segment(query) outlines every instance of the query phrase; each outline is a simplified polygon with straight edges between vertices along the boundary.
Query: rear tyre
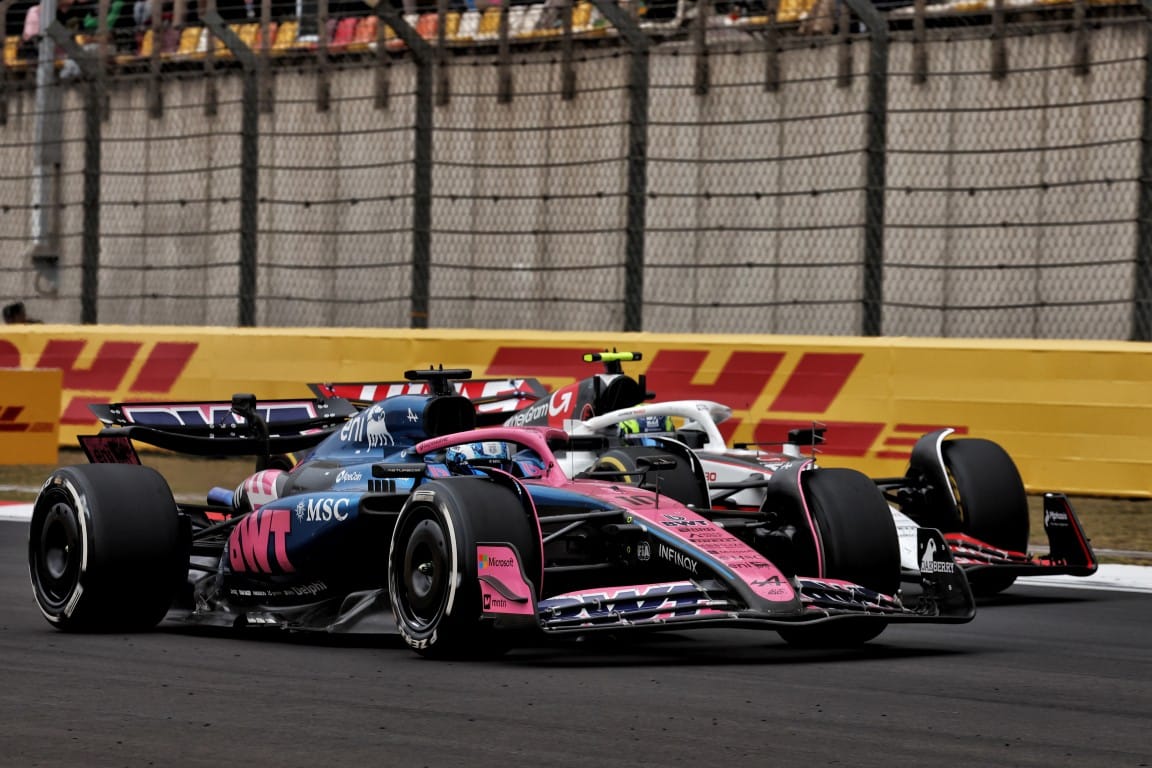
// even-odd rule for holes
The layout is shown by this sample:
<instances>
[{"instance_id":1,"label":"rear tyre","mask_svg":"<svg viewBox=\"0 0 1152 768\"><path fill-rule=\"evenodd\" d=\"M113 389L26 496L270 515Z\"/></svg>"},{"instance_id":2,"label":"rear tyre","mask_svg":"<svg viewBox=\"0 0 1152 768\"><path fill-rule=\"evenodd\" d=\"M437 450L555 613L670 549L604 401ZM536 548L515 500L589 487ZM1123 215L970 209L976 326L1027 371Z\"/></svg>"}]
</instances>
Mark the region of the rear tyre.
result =
<instances>
[{"instance_id":1,"label":"rear tyre","mask_svg":"<svg viewBox=\"0 0 1152 768\"><path fill-rule=\"evenodd\" d=\"M625 446L610 450L599 456L591 471L599 471L629 473L620 478L621 482L646 488L654 491L658 488L660 493L683 504L706 510L710 506L707 493L691 467L684 458L672 452L658 448L639 446ZM650 471L643 476L637 459L654 456L674 459L678 463L675 468L659 472Z\"/></svg>"},{"instance_id":2,"label":"rear tyre","mask_svg":"<svg viewBox=\"0 0 1152 768\"><path fill-rule=\"evenodd\" d=\"M799 560L801 574L848 581L884 594L894 594L900 586L900 557L898 537L889 507L875 483L862 473L847 468L822 468L804 472L801 478L815 531ZM886 624L883 620L869 619L845 619L819 624L782 629L778 634L791 645L812 648L853 647L872 640L884 631Z\"/></svg>"},{"instance_id":3,"label":"rear tyre","mask_svg":"<svg viewBox=\"0 0 1152 768\"><path fill-rule=\"evenodd\" d=\"M461 477L446 481L431 481L420 486L402 510L393 533L388 562L388 587L398 630L411 648L424 657L479 659L499 656L509 648L509 637L482 620L482 603L477 571L477 544L484 542L506 542L514 547L535 590L540 580L540 543L529 513L511 488L482 477Z\"/></svg>"},{"instance_id":4,"label":"rear tyre","mask_svg":"<svg viewBox=\"0 0 1152 768\"><path fill-rule=\"evenodd\" d=\"M1020 552L1027 551L1029 536L1029 517L1027 495L1017 467L1007 452L995 442L976 438L947 440L942 443L942 455L958 499L961 532L998 548ZM973 593L978 596L989 596L1003 591L1014 583L1016 576L990 569L969 572L968 577Z\"/></svg>"},{"instance_id":5,"label":"rear tyre","mask_svg":"<svg viewBox=\"0 0 1152 768\"><path fill-rule=\"evenodd\" d=\"M175 501L166 480L152 468L135 465L94 464L60 468L51 474L34 503L29 536L29 570L35 597L44 617L57 628L68 631L101 632L146 630L161 622L187 576L188 554Z\"/></svg>"}]
</instances>

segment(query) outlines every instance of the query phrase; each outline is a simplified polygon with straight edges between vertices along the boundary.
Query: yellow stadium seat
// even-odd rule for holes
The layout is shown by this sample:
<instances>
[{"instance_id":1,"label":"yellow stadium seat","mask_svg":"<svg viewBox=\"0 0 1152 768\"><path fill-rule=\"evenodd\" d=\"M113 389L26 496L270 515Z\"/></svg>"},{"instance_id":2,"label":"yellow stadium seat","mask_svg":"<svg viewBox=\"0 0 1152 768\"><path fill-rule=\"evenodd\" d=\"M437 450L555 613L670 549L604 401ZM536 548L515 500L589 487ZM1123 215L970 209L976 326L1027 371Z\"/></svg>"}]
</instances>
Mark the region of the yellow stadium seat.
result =
<instances>
[{"instance_id":1,"label":"yellow stadium seat","mask_svg":"<svg viewBox=\"0 0 1152 768\"><path fill-rule=\"evenodd\" d=\"M445 36L446 40L450 40L456 37L460 24L462 14L458 11L450 11L445 16Z\"/></svg>"},{"instance_id":2,"label":"yellow stadium seat","mask_svg":"<svg viewBox=\"0 0 1152 768\"><path fill-rule=\"evenodd\" d=\"M255 50L259 47L260 27L260 23L250 23L241 25L234 30L243 43L251 49Z\"/></svg>"},{"instance_id":3,"label":"yellow stadium seat","mask_svg":"<svg viewBox=\"0 0 1152 768\"><path fill-rule=\"evenodd\" d=\"M579 2L573 7L572 22L573 30L577 32L586 30L591 24L593 5L589 2Z\"/></svg>"},{"instance_id":4,"label":"yellow stadium seat","mask_svg":"<svg viewBox=\"0 0 1152 768\"><path fill-rule=\"evenodd\" d=\"M19 50L20 38L17 36L9 36L5 38L3 57L4 66L9 69L21 69L27 67L27 62L19 56Z\"/></svg>"},{"instance_id":5,"label":"yellow stadium seat","mask_svg":"<svg viewBox=\"0 0 1152 768\"><path fill-rule=\"evenodd\" d=\"M474 39L479 40L492 40L498 38L501 18L501 8L497 6L491 6L483 11L479 23Z\"/></svg>"},{"instance_id":6,"label":"yellow stadium seat","mask_svg":"<svg viewBox=\"0 0 1152 768\"><path fill-rule=\"evenodd\" d=\"M807 14L811 12L815 4L815 0L782 0L778 6L777 15L777 23L795 23L799 21Z\"/></svg>"},{"instance_id":7,"label":"yellow stadium seat","mask_svg":"<svg viewBox=\"0 0 1152 768\"><path fill-rule=\"evenodd\" d=\"M179 58L197 58L202 51L201 46L202 36L204 29L198 26L190 26L184 28L181 32L177 49L173 56Z\"/></svg>"},{"instance_id":8,"label":"yellow stadium seat","mask_svg":"<svg viewBox=\"0 0 1152 768\"><path fill-rule=\"evenodd\" d=\"M298 34L299 26L298 21L292 20L281 23L278 28L274 40L272 48L273 52L282 53L295 47Z\"/></svg>"},{"instance_id":9,"label":"yellow stadium seat","mask_svg":"<svg viewBox=\"0 0 1152 768\"><path fill-rule=\"evenodd\" d=\"M149 28L144 33L141 40L138 52L139 57L143 58L147 58L152 55L154 35L153 30Z\"/></svg>"}]
</instances>

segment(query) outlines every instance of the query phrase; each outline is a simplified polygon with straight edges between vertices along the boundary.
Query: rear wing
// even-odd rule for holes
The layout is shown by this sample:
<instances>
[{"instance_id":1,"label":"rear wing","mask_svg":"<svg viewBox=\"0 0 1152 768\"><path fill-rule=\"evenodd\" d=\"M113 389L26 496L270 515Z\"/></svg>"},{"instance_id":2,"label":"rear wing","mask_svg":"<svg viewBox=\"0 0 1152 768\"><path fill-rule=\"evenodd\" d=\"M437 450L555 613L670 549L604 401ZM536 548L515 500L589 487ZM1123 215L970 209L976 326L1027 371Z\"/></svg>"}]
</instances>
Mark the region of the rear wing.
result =
<instances>
[{"instance_id":1,"label":"rear wing","mask_svg":"<svg viewBox=\"0 0 1152 768\"><path fill-rule=\"evenodd\" d=\"M235 395L231 401L134 402L90 405L90 409L105 426L98 435L100 441L82 437L80 441L87 454L97 444L105 446L101 451L105 456L110 448L125 441L135 441L180 453L208 456L243 456L293 453L313 448L337 427L359 412L352 403L339 398L281 399L258 401L253 395Z\"/></svg>"},{"instance_id":2,"label":"rear wing","mask_svg":"<svg viewBox=\"0 0 1152 768\"><path fill-rule=\"evenodd\" d=\"M548 389L536 378L506 378L502 379L469 379L450 382L455 394L468 398L473 404L479 417L493 415L490 421L502 422L506 415L520 410L548 395ZM308 383L308 388L318 397L341 398L362 409L386 398L402 395L436 395L433 383L426 380L409 380L402 381Z\"/></svg>"}]
</instances>

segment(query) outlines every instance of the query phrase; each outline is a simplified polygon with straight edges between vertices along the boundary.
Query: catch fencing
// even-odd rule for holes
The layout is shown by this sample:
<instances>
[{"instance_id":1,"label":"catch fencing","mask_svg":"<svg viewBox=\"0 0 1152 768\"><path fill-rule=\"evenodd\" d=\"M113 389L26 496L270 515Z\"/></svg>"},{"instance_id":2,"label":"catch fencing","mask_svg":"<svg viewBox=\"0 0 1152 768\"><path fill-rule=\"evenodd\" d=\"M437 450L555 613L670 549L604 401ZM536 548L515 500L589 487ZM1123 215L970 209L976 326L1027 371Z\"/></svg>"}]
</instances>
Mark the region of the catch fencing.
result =
<instances>
[{"instance_id":1,"label":"catch fencing","mask_svg":"<svg viewBox=\"0 0 1152 768\"><path fill-rule=\"evenodd\" d=\"M868 2L752 5L619 6L607 0L482 9L307 6L308 16L281 16L268 0L254 19L233 19L210 3L195 24L154 18L151 32L117 49L112 34L86 47L59 21L48 36L76 63L77 78L61 82L53 57L23 63L8 54L0 83L0 298L25 300L34 316L55 322L247 326L456 328L1148 340L1152 337L1152 84L1152 15L1146 5L1075 2L1010 7L1002 0L968 0L879 11Z\"/></svg>"}]
</instances>

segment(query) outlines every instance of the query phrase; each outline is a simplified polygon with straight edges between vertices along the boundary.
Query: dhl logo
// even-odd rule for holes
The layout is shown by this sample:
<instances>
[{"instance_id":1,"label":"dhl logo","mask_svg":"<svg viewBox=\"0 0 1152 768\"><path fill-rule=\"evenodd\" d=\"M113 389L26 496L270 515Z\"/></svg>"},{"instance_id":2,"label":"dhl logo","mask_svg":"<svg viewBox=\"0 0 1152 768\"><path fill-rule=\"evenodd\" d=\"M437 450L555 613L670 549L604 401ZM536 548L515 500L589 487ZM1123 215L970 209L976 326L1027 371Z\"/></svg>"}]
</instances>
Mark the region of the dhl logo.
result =
<instances>
[{"instance_id":1,"label":"dhl logo","mask_svg":"<svg viewBox=\"0 0 1152 768\"><path fill-rule=\"evenodd\" d=\"M92 403L107 403L122 399L161 399L170 392L200 345L195 342L162 341L150 345L132 341L107 341L96 344L74 339L49 339L32 368L61 369L65 399L60 421L61 425L93 425L96 421L87 406ZM0 367L22 368L19 350L9 341L0 341Z\"/></svg>"},{"instance_id":2,"label":"dhl logo","mask_svg":"<svg viewBox=\"0 0 1152 768\"><path fill-rule=\"evenodd\" d=\"M821 453L831 456L906 459L918 436L943 426L953 427L959 435L968 433L967 426L828 419L835 401L852 379L864 355L857 352L732 351L717 372L708 363L710 351L699 349L663 349L646 356L647 368L634 371L645 374L661 400L700 399L716 400L732 408L735 416L719 425L727 440L738 433L742 442L781 443L790 429L818 421L828 426L827 439ZM90 427L96 423L88 404L135 400L164 400L178 383L201 345L197 342L177 341L142 342L118 340L97 342L49 338L32 368L61 369L64 400L60 422L65 427ZM497 346L482 376L505 377L536 376L557 387L588 377L593 372L572 348ZM24 425L10 405L0 412L0 431L44 430L42 423ZM0 367L28 367L13 342L0 339Z\"/></svg>"},{"instance_id":3,"label":"dhl logo","mask_svg":"<svg viewBox=\"0 0 1152 768\"><path fill-rule=\"evenodd\" d=\"M860 457L869 455L883 459L906 459L919 436L942 426L952 426L959 435L968 433L965 426L833 420L824 418L856 370L864 354L848 352L805 352L790 366L794 354L770 351L733 351L714 378L706 375L707 350L658 350L644 372L650 388L655 390L659 400L703 399L716 401L731 407L735 415L718 426L729 441L748 419L754 419L744 430L750 442L781 444L789 430L818 420L827 427L827 441L820 450L828 456ZM499 347L484 375L503 376L532 374L549 380L557 387L585 378L592 372L572 350L546 347ZM751 412L759 401L770 397L765 416L755 419ZM768 414L790 414L774 419Z\"/></svg>"},{"instance_id":4,"label":"dhl logo","mask_svg":"<svg viewBox=\"0 0 1152 768\"><path fill-rule=\"evenodd\" d=\"M20 421L20 416L25 410L24 406L16 405L0 405L0 432L15 433L44 433L53 431L55 425L51 422L27 421Z\"/></svg>"}]
</instances>

